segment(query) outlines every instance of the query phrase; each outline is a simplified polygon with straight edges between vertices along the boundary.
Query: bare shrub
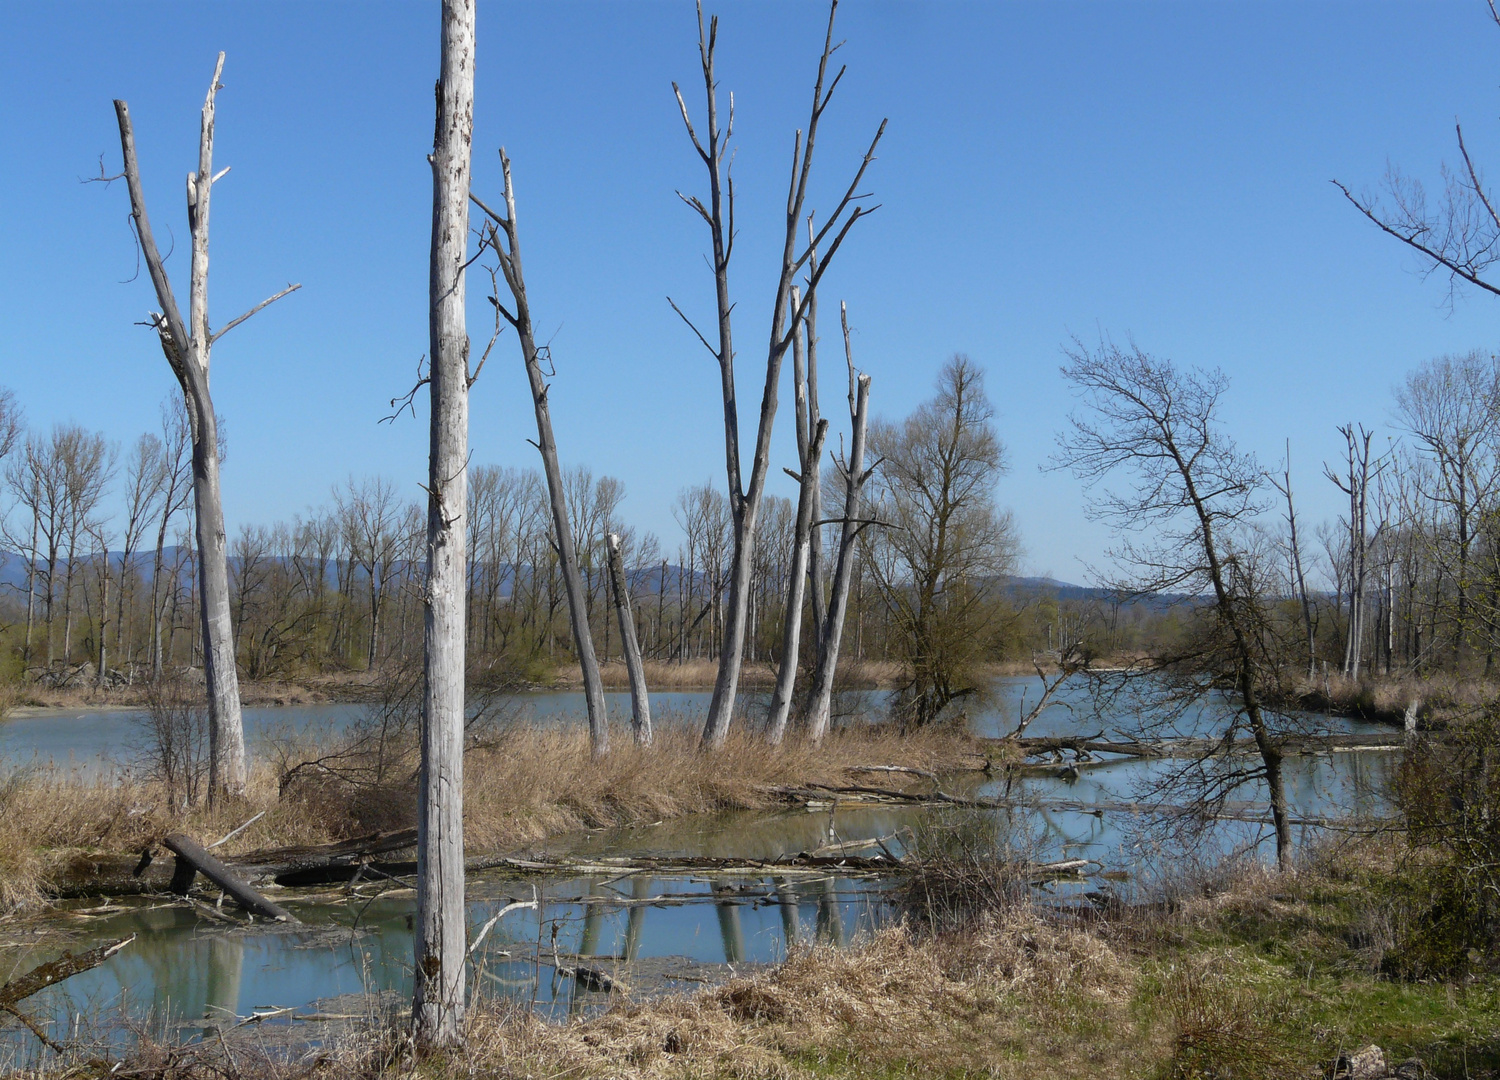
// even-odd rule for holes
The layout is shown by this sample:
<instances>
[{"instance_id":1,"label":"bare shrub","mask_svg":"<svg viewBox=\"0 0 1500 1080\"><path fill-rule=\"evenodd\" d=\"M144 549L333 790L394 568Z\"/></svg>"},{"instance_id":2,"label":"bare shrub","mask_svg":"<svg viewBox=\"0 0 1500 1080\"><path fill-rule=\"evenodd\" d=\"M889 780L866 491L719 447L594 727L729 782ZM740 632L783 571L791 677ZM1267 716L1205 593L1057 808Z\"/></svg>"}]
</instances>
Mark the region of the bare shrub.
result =
<instances>
[{"instance_id":1,"label":"bare shrub","mask_svg":"<svg viewBox=\"0 0 1500 1080\"><path fill-rule=\"evenodd\" d=\"M994 812L956 808L949 810L935 810L922 816L907 834L907 850L901 865L902 882L898 892L899 901L910 915L936 931L966 929L988 913L1016 908L1029 902L1030 885L1039 845L1034 837Z\"/></svg>"},{"instance_id":2,"label":"bare shrub","mask_svg":"<svg viewBox=\"0 0 1500 1080\"><path fill-rule=\"evenodd\" d=\"M191 687L177 680L155 682L148 691L147 710L135 720L139 740L136 764L143 777L164 784L167 801L172 807L191 808L205 793L210 761L208 709L201 688Z\"/></svg>"}]
</instances>

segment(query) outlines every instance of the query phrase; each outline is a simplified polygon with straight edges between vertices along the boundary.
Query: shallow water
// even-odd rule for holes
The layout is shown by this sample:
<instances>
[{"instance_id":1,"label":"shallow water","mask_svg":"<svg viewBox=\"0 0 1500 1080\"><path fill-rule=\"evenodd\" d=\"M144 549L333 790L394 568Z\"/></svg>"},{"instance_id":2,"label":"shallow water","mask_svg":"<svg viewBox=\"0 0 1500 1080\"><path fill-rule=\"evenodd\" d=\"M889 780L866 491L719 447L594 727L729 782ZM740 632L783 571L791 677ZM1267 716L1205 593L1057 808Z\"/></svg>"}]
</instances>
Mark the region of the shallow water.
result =
<instances>
[{"instance_id":1,"label":"shallow water","mask_svg":"<svg viewBox=\"0 0 1500 1080\"><path fill-rule=\"evenodd\" d=\"M468 914L470 939L509 901L538 898L540 910L520 909L502 917L475 953L470 994L509 997L557 1018L607 1005L610 995L558 970L583 965L609 971L628 961L619 978L639 993L689 990L721 972L782 959L790 942L846 943L886 922L890 913L874 881L807 874L698 878L692 876L518 880L486 875L470 876ZM122 1018L145 1021L179 1038L210 1034L268 1009L295 1009L295 1016L316 1018L349 1007L349 996L375 993L401 1003L411 996L413 895L404 888L381 897L336 903L283 901L307 925L293 928L233 929L207 922L188 908L151 899L127 902L118 913L93 917L73 950L137 934L136 940L103 965L40 993L26 1004L33 1017L50 1020L58 1033L85 1019L95 1031L115 1029L117 1038L128 1038ZM51 955L7 948L0 956L0 973L29 968ZM0 1060L32 1050L28 1032L0 1029Z\"/></svg>"},{"instance_id":2,"label":"shallow water","mask_svg":"<svg viewBox=\"0 0 1500 1080\"><path fill-rule=\"evenodd\" d=\"M506 914L478 952L473 992L509 996L555 1017L602 1006L609 998L556 971L595 958L602 969L631 958L621 977L641 990L690 989L707 975L702 965L755 965L783 957L790 941L849 942L893 917L878 878L805 873L784 875L556 877L536 880L543 909ZM268 1008L295 1008L298 1014L350 1008L344 996L383 991L397 1004L410 996L412 892L329 902L331 890L316 904L290 896L282 901L308 924L301 928L227 930L182 907L149 899L121 903L122 910L92 917L59 917L88 929L70 949L138 933L137 941L105 964L31 999L30 1008L61 1032L82 1019L150 1015L187 1038ZM1031 775L1007 781L975 772L943 779L950 794L1010 799L1019 805L985 813L1029 858L1094 860L1088 879L1045 886L1059 897L1095 890L1127 890L1162 867L1180 871L1182 855L1151 815L1130 810L1130 803L1160 801L1152 787L1181 762L1124 760L1084 766L1073 776ZM699 855L766 860L840 841L881 838L896 855L935 813L927 808L834 804L811 809L705 816L558 838L546 846L552 855ZM0 761L47 760L85 772L127 766L138 721L123 711L31 715L0 723ZM1353 752L1286 758L1287 790L1295 818L1328 818L1381 814L1393 753ZM326 705L245 710L251 747L280 731L339 727L359 714L358 706ZM970 728L990 737L1008 732L1037 696L1037 679L1000 679L990 704L971 713ZM468 914L472 935L510 899L532 899L533 883L490 873L470 877ZM1091 715L1079 690L1073 689L1032 723L1028 735L1090 734L1111 727ZM516 699L517 715L539 723L582 722L579 694L531 694ZM1269 829L1255 821L1217 822L1206 831L1208 855L1265 843ZM708 704L706 692L653 695L661 714L694 719ZM42 952L0 947L0 978L49 958ZM0 1031L0 1053L33 1053L34 1039L15 1029ZM1227 810L1258 816L1260 791L1247 788ZM1196 712L1181 719L1180 735L1208 727L1211 718ZM614 716L628 715L628 695L610 694ZM1367 732L1375 726L1335 720L1336 729Z\"/></svg>"}]
</instances>

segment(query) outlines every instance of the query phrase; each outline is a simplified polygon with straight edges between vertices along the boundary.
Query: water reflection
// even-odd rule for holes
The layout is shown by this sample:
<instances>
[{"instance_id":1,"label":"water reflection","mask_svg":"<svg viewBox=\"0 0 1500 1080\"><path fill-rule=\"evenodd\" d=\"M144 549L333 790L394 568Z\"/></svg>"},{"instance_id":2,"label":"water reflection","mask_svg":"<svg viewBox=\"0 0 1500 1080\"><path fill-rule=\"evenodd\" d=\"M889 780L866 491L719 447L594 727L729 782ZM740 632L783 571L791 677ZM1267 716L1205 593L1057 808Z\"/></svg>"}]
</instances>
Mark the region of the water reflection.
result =
<instances>
[{"instance_id":1,"label":"water reflection","mask_svg":"<svg viewBox=\"0 0 1500 1080\"><path fill-rule=\"evenodd\" d=\"M690 988L702 980L698 965L770 963L777 960L814 925L816 940L839 943L877 928L890 918L877 881L822 878L813 882L750 876L716 880L641 874L620 882L597 878L550 880L541 891L541 913L521 910L505 916L475 953L476 992L535 1004L544 1014L563 1016L606 1004L611 998L590 981L563 974L562 969L612 970L622 961L645 963L651 971L629 984L640 989ZM305 926L243 930L204 923L188 908L142 899L118 914L95 920L86 939L68 943L71 950L137 933L137 941L102 965L31 998L31 1011L62 1030L77 1012L101 1018L149 1014L179 1037L205 1037L246 1019L253 1011L291 1007L304 1015L346 995L385 991L402 1001L411 994L412 896L404 895L332 905L288 902ZM517 896L531 899L531 884L487 875L473 880L468 915L471 938L504 905ZM0 1031L0 1048L26 1049L31 1036L21 1030Z\"/></svg>"}]
</instances>

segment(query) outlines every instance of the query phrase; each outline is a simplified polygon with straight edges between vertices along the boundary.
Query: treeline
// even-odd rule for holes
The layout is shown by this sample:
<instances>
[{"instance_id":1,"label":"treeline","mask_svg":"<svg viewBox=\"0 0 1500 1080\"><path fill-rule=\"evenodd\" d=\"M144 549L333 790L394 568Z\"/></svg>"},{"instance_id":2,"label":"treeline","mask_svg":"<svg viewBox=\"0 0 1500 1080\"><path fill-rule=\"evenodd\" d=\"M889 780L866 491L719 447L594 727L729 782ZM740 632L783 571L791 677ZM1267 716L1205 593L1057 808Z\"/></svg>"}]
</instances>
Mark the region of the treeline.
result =
<instances>
[{"instance_id":1,"label":"treeline","mask_svg":"<svg viewBox=\"0 0 1500 1080\"><path fill-rule=\"evenodd\" d=\"M74 423L28 432L8 395L3 617L12 673L59 684L139 682L201 664L191 494L191 440L185 411L175 397L163 406L159 427L124 448ZM944 368L937 396L903 421L873 424L870 448L883 463L871 481L868 517L852 570L844 660L887 660L940 673L928 712L969 691L973 668L988 661L1063 650L1086 632L1108 647L1131 647L1160 613L1014 583L1010 578L1018 548L1014 522L995 502L994 487L1006 466L979 368L961 359ZM238 665L247 679L282 679L315 672L354 671L415 660L421 651L425 509L384 477L365 477L340 483L325 504L286 521L242 527L229 538L230 598ZM606 537L621 537L638 642L646 658L667 663L716 658L722 648L734 526L725 494L711 483L685 488L671 508L681 534L673 548L624 520L625 484L579 465L565 471L566 498L595 646L605 660L622 656L609 595ZM539 470L478 464L469 470L468 653L476 679L539 679L575 660L545 482ZM796 542L794 502L766 495L754 553L746 658L773 664L779 657ZM844 481L832 465L823 480L829 506ZM828 566L822 566L819 595L806 595L808 610L826 598ZM821 526L826 551L836 546L836 523ZM808 664L815 643L802 641Z\"/></svg>"},{"instance_id":2,"label":"treeline","mask_svg":"<svg viewBox=\"0 0 1500 1080\"><path fill-rule=\"evenodd\" d=\"M1383 438L1361 424L1339 427L1347 449L1338 461L1323 464L1324 481L1337 486L1348 509L1336 521L1319 525L1308 534L1298 523L1288 468L1280 479L1284 526L1277 541L1282 553L1280 591L1298 602L1309 667L1357 677L1364 673L1492 675L1500 642L1500 363L1494 355L1475 352L1433 359L1411 372L1395 391L1392 413L1398 430Z\"/></svg>"},{"instance_id":3,"label":"treeline","mask_svg":"<svg viewBox=\"0 0 1500 1080\"><path fill-rule=\"evenodd\" d=\"M1318 674L1492 674L1500 641L1500 361L1476 353L1435 359L1414 370L1396 391L1393 413L1401 430L1385 437L1356 424L1340 427L1347 451L1317 482L1336 484L1348 511L1310 528L1298 511L1307 486L1284 464L1274 471L1279 526L1264 523L1260 564L1266 592L1284 597L1286 635L1303 640L1301 664ZM1017 527L993 496L1006 464L978 367L961 359L944 368L936 396L901 422L877 421L869 433L876 469L850 584L845 659L933 669L923 683L929 717L969 689L969 674L987 662L1070 655L1119 658L1153 653L1184 626L1183 604L1014 581ZM163 406L159 427L123 448L75 423L29 432L8 393L0 413L6 495L0 606L10 673L52 682L138 682L200 664L191 493L191 441L185 411L174 397ZM339 484L325 504L284 522L241 527L229 540L232 614L239 670L251 680L366 669L420 655L424 508L384 478L367 476ZM666 663L717 658L722 647L734 528L727 498L712 482L685 488L671 508L681 534L674 546L626 521L624 484L575 465L564 479L595 648L606 661L622 655L609 595L606 537L620 535L638 641L645 658ZM541 679L575 660L546 489L540 470L481 465L469 470L468 645L476 678ZM796 542L794 501L766 495L754 553L745 656L773 664L779 659ZM823 479L827 506L843 481L832 465ZM808 612L827 595L825 564L820 594L807 591ZM823 550L836 546L836 525L823 524Z\"/></svg>"}]
</instances>

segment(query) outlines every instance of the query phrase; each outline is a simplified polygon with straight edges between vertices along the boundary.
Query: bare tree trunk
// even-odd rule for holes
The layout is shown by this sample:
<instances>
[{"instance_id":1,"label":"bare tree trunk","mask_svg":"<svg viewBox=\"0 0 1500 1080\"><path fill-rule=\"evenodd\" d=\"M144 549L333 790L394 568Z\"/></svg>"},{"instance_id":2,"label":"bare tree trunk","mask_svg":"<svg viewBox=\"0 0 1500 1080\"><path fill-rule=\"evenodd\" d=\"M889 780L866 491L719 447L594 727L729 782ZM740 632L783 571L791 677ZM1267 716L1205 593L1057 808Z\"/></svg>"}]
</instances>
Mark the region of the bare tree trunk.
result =
<instances>
[{"instance_id":1,"label":"bare tree trunk","mask_svg":"<svg viewBox=\"0 0 1500 1080\"><path fill-rule=\"evenodd\" d=\"M29 667L31 663L36 606L36 593L35 584L37 564L38 511L33 507L32 516L32 524L27 566L27 617L23 653L23 667Z\"/></svg>"},{"instance_id":2,"label":"bare tree trunk","mask_svg":"<svg viewBox=\"0 0 1500 1080\"><path fill-rule=\"evenodd\" d=\"M823 548L823 529L819 522L823 521L821 471L821 453L814 455L814 481L811 492L811 530L809 534L808 573L815 641L821 646L827 612L826 569ZM807 424L805 430L809 435L817 429L821 421L818 392L817 339L817 295L814 291L809 293L804 326L806 342ZM817 264L816 254L810 254L810 269L816 274ZM808 219L810 242L812 221Z\"/></svg>"},{"instance_id":3,"label":"bare tree trunk","mask_svg":"<svg viewBox=\"0 0 1500 1080\"><path fill-rule=\"evenodd\" d=\"M855 558L856 541L865 524L859 521L862 488L870 476L864 467L870 376L857 373L853 363L846 313L841 306L846 356L851 381L850 404L852 427L851 452L844 466L846 491L840 542L831 593L810 694L807 721L808 736L815 741L822 739L830 727L831 699Z\"/></svg>"},{"instance_id":4,"label":"bare tree trunk","mask_svg":"<svg viewBox=\"0 0 1500 1080\"><path fill-rule=\"evenodd\" d=\"M831 236L825 259L807 278L808 297L815 294L820 278L855 222L873 210L856 204L859 186L885 128L883 121L845 194L808 245L799 252L796 233L802 224L819 121L842 74L842 69L827 82L829 58L837 47L832 38L838 0L833 0L807 128L796 139L788 193L780 276L773 305L764 385L748 486L741 473L738 405L734 373L728 269L734 241L732 180L726 184L725 152L733 129L721 131L718 120L714 60L718 19L704 26L700 4L700 56L707 108L706 140L700 140L680 90L674 85L687 131L709 175L709 202L682 196L710 227L716 298L717 348L694 326L694 333L716 358L721 370L728 495L733 526L727 600L724 604L718 670L702 737L703 746L717 748L724 743L733 716L744 649L756 530L768 467L781 363L806 314L805 302L786 315L795 275L813 258L819 242Z\"/></svg>"},{"instance_id":5,"label":"bare tree trunk","mask_svg":"<svg viewBox=\"0 0 1500 1080\"><path fill-rule=\"evenodd\" d=\"M816 490L819 485L819 466L828 428L827 421L820 419L805 450L799 478L800 484L792 565L789 572L781 657L772 705L768 738L772 745L779 745L784 737L789 718L799 660L803 601L809 578L808 565L815 520ZM814 633L818 635L818 624L814 618Z\"/></svg>"},{"instance_id":6,"label":"bare tree trunk","mask_svg":"<svg viewBox=\"0 0 1500 1080\"><path fill-rule=\"evenodd\" d=\"M1287 464L1284 476L1284 485L1281 489L1287 501L1287 518L1289 526L1292 570L1300 601L1309 660L1308 677L1312 680L1316 675L1316 648L1311 615L1311 605L1302 564L1290 475L1289 439L1287 445Z\"/></svg>"},{"instance_id":7,"label":"bare tree trunk","mask_svg":"<svg viewBox=\"0 0 1500 1080\"><path fill-rule=\"evenodd\" d=\"M432 167L433 199L430 268L430 383L431 413L424 668L425 684L419 789L417 923L412 1021L415 1040L426 1049L459 1043L465 1004L466 925L464 905L463 756L465 689L465 608L469 353L465 316L465 273L474 92L475 10L474 0L442 0L441 69Z\"/></svg>"},{"instance_id":8,"label":"bare tree trunk","mask_svg":"<svg viewBox=\"0 0 1500 1080\"><path fill-rule=\"evenodd\" d=\"M136 229L162 312L152 318L167 359L184 392L193 436L193 470L201 623L210 723L210 798L215 798L220 790L239 795L245 786L244 739L231 625L225 536L220 488L216 417L209 389L210 349L217 338L268 304L298 287L293 285L211 334L207 310L209 214L211 187L224 173L213 174L214 106L225 54L220 53L202 111L198 170L187 177L189 227L192 239L189 320L184 322L152 235L141 184L128 106L122 99L114 102L122 143L124 166Z\"/></svg>"},{"instance_id":9,"label":"bare tree trunk","mask_svg":"<svg viewBox=\"0 0 1500 1080\"><path fill-rule=\"evenodd\" d=\"M523 272L509 159L502 148L501 154L506 210L503 217L474 200L493 220L488 232L488 244L495 252L515 304L515 313L508 311L495 294L490 297L493 304L517 332L533 398L538 431L537 447L542 457L574 643L584 685L592 754L597 758L609 752L609 735L607 709L589 625L589 614L567 507L563 477L557 456L541 356L535 342ZM497 227L506 233L506 244L500 242Z\"/></svg>"},{"instance_id":10,"label":"bare tree trunk","mask_svg":"<svg viewBox=\"0 0 1500 1080\"><path fill-rule=\"evenodd\" d=\"M630 592L623 565L621 537L614 532L607 535L608 567L621 638L623 656L629 679L632 704L632 728L637 745L648 746L652 743L652 732L649 699L640 649L638 644L630 602Z\"/></svg>"}]
</instances>

